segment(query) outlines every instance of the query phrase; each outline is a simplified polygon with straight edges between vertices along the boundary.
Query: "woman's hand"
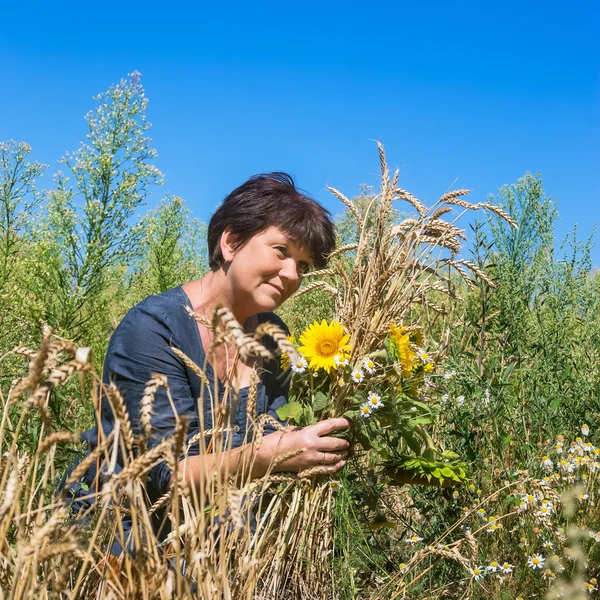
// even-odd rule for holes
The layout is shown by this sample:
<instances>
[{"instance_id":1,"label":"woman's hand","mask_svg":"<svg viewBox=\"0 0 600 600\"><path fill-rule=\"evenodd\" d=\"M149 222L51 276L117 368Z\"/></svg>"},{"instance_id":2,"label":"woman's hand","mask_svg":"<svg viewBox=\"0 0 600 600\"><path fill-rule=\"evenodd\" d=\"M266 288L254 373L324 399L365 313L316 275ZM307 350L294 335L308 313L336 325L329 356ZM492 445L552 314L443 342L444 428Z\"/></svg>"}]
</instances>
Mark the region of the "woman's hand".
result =
<instances>
[{"instance_id":1,"label":"woman's hand","mask_svg":"<svg viewBox=\"0 0 600 600\"><path fill-rule=\"evenodd\" d=\"M266 435L263 439L256 460L256 465L260 471L266 472L274 460L280 459L285 455L304 450L296 455L276 464L272 470L277 471L298 472L315 467L327 467L332 473L341 469L346 463L346 459L350 445L346 440L328 436L333 432L347 428L351 425L346 418L331 418L313 425L298 429L289 428L284 431Z\"/></svg>"}]
</instances>

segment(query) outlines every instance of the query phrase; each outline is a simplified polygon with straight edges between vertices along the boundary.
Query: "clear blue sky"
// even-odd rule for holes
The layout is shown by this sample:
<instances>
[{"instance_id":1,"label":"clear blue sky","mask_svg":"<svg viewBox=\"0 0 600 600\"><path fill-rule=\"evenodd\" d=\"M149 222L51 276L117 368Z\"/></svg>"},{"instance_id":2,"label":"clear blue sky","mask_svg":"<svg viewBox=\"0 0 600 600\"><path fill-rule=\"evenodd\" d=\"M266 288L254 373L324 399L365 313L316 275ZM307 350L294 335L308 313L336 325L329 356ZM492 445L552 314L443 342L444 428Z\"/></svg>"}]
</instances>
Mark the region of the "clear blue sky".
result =
<instances>
[{"instance_id":1,"label":"clear blue sky","mask_svg":"<svg viewBox=\"0 0 600 600\"><path fill-rule=\"evenodd\" d=\"M159 167L166 175L164 189L185 198L196 216L206 221L219 201L252 173L284 169L296 176L297 182L336 213L342 210L337 200L330 198L324 186L331 185L352 196L362 183L378 183L376 140L384 142L390 163L401 168L400 184L425 201L432 201L453 185L471 188L476 202L527 172L541 172L547 193L559 199L560 237L577 222L584 236L600 218L600 10L598 2L294 2L167 3L163 2L43 3L36 1L3 3L0 39L0 141L13 138L31 143L34 158L50 164L53 172L64 151L76 149L86 133L85 113L95 105L91 98L132 71L139 70L150 101L149 114ZM600 266L600 248L594 249L594 263ZM161 196L154 194L147 204L152 207Z\"/></svg>"}]
</instances>

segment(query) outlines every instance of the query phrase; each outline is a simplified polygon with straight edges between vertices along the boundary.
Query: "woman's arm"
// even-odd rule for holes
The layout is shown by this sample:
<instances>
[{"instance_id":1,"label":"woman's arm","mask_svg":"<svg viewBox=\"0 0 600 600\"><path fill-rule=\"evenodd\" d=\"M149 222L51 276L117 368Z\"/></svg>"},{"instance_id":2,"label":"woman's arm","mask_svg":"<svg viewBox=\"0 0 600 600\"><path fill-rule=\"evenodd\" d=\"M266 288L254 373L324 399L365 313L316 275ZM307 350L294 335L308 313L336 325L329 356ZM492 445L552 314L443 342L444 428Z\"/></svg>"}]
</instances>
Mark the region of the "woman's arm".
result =
<instances>
[{"instance_id":1,"label":"woman's arm","mask_svg":"<svg viewBox=\"0 0 600 600\"><path fill-rule=\"evenodd\" d=\"M263 476L272 468L272 472L298 472L317 466L327 467L333 474L344 466L350 444L345 440L328 436L335 431L347 428L350 423L344 418L332 418L301 429L280 431L265 436L257 452L252 442L234 449L219 453L191 456L179 462L179 471L187 484L197 484L214 469L216 459L220 461L220 472L222 476L235 475L240 476L250 471L252 479ZM272 467L273 460L288 454L292 454L299 450L303 451Z\"/></svg>"}]
</instances>

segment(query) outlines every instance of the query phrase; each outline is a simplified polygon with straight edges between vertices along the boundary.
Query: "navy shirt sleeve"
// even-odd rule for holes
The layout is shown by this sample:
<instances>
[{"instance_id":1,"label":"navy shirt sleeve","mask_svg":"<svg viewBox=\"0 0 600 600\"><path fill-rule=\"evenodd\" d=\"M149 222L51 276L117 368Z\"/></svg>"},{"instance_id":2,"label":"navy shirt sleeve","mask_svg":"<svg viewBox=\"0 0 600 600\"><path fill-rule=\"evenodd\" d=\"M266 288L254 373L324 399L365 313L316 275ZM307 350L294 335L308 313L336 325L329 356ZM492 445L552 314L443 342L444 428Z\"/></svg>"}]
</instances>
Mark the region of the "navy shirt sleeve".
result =
<instances>
[{"instance_id":1,"label":"navy shirt sleeve","mask_svg":"<svg viewBox=\"0 0 600 600\"><path fill-rule=\"evenodd\" d=\"M129 311L112 336L105 361L103 375L104 383L114 382L123 396L130 418L134 435L141 434L140 412L141 400L148 382L156 373L166 376L177 414L188 421L188 439L199 430L197 399L192 392L192 385L188 371L183 362L172 350L171 346L179 347L183 345L171 326L169 312L147 303L142 303ZM152 407L152 436L149 442L150 448L173 433L177 420L165 389L161 387L156 392ZM148 479L159 495L166 491L171 475L166 462L162 462L151 469ZM104 429L112 429L113 418L108 424L103 417ZM189 318L189 327L193 328L196 324ZM194 446L189 452L194 455Z\"/></svg>"}]
</instances>

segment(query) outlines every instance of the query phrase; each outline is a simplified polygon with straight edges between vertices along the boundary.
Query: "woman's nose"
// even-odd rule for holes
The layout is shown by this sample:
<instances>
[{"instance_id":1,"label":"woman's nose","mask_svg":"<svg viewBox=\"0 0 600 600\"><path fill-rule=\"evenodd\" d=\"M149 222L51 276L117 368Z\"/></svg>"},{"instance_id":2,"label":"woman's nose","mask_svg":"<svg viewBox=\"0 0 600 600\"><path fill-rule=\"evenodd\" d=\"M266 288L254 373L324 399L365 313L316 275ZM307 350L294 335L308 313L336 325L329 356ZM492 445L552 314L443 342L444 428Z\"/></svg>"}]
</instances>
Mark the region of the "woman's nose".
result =
<instances>
[{"instance_id":1,"label":"woman's nose","mask_svg":"<svg viewBox=\"0 0 600 600\"><path fill-rule=\"evenodd\" d=\"M298 270L298 268L295 259L289 258L285 260L281 268L280 275L286 279L292 284L300 285L301 279L302 277Z\"/></svg>"}]
</instances>

